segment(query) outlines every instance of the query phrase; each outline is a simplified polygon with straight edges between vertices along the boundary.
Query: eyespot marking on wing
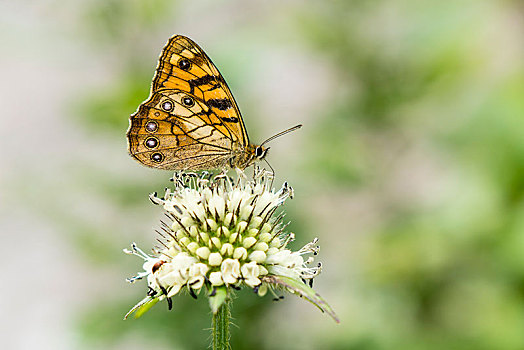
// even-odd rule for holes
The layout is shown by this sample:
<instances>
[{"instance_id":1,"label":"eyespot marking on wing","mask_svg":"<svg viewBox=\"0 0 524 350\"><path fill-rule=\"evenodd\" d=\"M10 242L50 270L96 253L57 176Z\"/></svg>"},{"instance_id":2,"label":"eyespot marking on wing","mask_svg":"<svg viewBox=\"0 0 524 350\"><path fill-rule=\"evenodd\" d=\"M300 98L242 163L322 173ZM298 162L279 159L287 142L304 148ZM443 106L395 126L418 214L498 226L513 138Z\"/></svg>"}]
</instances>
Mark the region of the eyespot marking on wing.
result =
<instances>
[{"instance_id":1,"label":"eyespot marking on wing","mask_svg":"<svg viewBox=\"0 0 524 350\"><path fill-rule=\"evenodd\" d=\"M155 137L150 137L146 139L144 143L147 148L150 149L154 149L158 147L159 143L158 139Z\"/></svg>"},{"instance_id":2,"label":"eyespot marking on wing","mask_svg":"<svg viewBox=\"0 0 524 350\"><path fill-rule=\"evenodd\" d=\"M150 121L147 122L145 126L146 131L152 133L156 132L158 129L158 123L150 120ZM159 114L158 112L154 112L156 113L154 114L158 116Z\"/></svg>"},{"instance_id":3,"label":"eyespot marking on wing","mask_svg":"<svg viewBox=\"0 0 524 350\"><path fill-rule=\"evenodd\" d=\"M151 160L157 163L161 163L163 161L164 157L162 153L156 152L151 155Z\"/></svg>"}]
</instances>

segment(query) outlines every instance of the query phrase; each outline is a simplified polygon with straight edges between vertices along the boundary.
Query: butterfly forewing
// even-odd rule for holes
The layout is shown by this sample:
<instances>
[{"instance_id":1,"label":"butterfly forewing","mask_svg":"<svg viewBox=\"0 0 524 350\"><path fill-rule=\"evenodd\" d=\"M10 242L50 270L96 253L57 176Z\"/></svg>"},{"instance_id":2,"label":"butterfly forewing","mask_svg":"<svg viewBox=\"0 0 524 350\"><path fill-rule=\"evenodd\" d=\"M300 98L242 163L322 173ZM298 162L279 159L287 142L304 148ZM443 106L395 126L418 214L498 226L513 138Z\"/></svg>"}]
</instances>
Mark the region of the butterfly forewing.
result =
<instances>
[{"instance_id":1,"label":"butterfly forewing","mask_svg":"<svg viewBox=\"0 0 524 350\"><path fill-rule=\"evenodd\" d=\"M221 123L229 130L232 141L242 146L247 146L249 142L246 130L237 105L225 81L216 67L200 47L189 38L182 36L174 36L168 42L162 52L152 85L152 92L162 89L179 89L195 96L206 104L218 119L214 123Z\"/></svg>"}]
</instances>

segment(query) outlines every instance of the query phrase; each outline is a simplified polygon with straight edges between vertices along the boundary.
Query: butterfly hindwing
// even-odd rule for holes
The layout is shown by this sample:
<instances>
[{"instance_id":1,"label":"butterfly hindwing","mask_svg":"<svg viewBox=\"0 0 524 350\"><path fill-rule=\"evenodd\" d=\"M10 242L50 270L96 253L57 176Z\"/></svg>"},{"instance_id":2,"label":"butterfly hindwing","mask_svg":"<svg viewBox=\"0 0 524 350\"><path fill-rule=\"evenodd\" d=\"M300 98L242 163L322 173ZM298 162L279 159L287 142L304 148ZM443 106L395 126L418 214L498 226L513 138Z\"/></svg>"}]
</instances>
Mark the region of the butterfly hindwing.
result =
<instances>
[{"instance_id":1,"label":"butterfly hindwing","mask_svg":"<svg viewBox=\"0 0 524 350\"><path fill-rule=\"evenodd\" d=\"M141 104L137 112L131 116L131 125L128 132L129 150L133 157L145 165L152 167L164 169L191 169L195 170L228 167L227 162L231 155L232 143L229 131L203 102L199 100L193 95L177 90L164 90L153 94L147 101Z\"/></svg>"}]
</instances>

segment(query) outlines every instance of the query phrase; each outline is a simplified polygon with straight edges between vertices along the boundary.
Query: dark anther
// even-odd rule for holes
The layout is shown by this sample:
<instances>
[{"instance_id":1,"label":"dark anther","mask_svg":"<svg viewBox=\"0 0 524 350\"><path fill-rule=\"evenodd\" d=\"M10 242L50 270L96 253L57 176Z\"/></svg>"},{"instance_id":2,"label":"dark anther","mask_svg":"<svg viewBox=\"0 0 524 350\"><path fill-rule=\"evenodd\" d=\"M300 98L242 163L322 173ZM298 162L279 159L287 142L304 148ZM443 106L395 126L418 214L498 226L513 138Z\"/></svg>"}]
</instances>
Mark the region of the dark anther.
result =
<instances>
[{"instance_id":1,"label":"dark anther","mask_svg":"<svg viewBox=\"0 0 524 350\"><path fill-rule=\"evenodd\" d=\"M235 285L231 285L232 288L238 291L238 290L242 290L241 289L240 287Z\"/></svg>"},{"instance_id":2,"label":"dark anther","mask_svg":"<svg viewBox=\"0 0 524 350\"><path fill-rule=\"evenodd\" d=\"M158 293L155 290L150 287L148 287L147 297L148 296L153 297Z\"/></svg>"},{"instance_id":3,"label":"dark anther","mask_svg":"<svg viewBox=\"0 0 524 350\"><path fill-rule=\"evenodd\" d=\"M190 69L191 67L191 63L188 59L184 58L181 58L177 63L178 67L186 71Z\"/></svg>"},{"instance_id":4,"label":"dark anther","mask_svg":"<svg viewBox=\"0 0 524 350\"><path fill-rule=\"evenodd\" d=\"M209 295L211 297L215 296L217 292L216 288L215 286Z\"/></svg>"},{"instance_id":5,"label":"dark anther","mask_svg":"<svg viewBox=\"0 0 524 350\"><path fill-rule=\"evenodd\" d=\"M176 205L174 205L174 209L181 215L183 214L182 208L181 210L180 207Z\"/></svg>"},{"instance_id":6,"label":"dark anther","mask_svg":"<svg viewBox=\"0 0 524 350\"><path fill-rule=\"evenodd\" d=\"M158 195L157 192L155 192L151 195L153 196L151 197L158 198L157 195ZM150 197L149 196L150 201L154 204L158 204Z\"/></svg>"},{"instance_id":7,"label":"dark anther","mask_svg":"<svg viewBox=\"0 0 524 350\"><path fill-rule=\"evenodd\" d=\"M166 296L166 297L168 304L168 310L171 310L172 308L172 302L171 298L167 297L168 294L166 289L161 285L158 282L158 285L161 290L164 296L165 294Z\"/></svg>"},{"instance_id":8,"label":"dark anther","mask_svg":"<svg viewBox=\"0 0 524 350\"><path fill-rule=\"evenodd\" d=\"M309 287L312 288L313 286L313 279L310 279L309 282Z\"/></svg>"},{"instance_id":9,"label":"dark anther","mask_svg":"<svg viewBox=\"0 0 524 350\"><path fill-rule=\"evenodd\" d=\"M279 297L275 297L274 299L273 297L273 301L277 302L278 301L281 299Z\"/></svg>"},{"instance_id":10,"label":"dark anther","mask_svg":"<svg viewBox=\"0 0 524 350\"><path fill-rule=\"evenodd\" d=\"M261 285L258 285L253 288L254 293L258 294L258 291Z\"/></svg>"},{"instance_id":11,"label":"dark anther","mask_svg":"<svg viewBox=\"0 0 524 350\"><path fill-rule=\"evenodd\" d=\"M187 96L182 99L182 102L185 106L190 107L194 106L195 102L193 98Z\"/></svg>"},{"instance_id":12,"label":"dark anther","mask_svg":"<svg viewBox=\"0 0 524 350\"><path fill-rule=\"evenodd\" d=\"M189 290L189 294L195 299L197 299L197 295L196 295L194 290L192 288L188 288Z\"/></svg>"}]
</instances>

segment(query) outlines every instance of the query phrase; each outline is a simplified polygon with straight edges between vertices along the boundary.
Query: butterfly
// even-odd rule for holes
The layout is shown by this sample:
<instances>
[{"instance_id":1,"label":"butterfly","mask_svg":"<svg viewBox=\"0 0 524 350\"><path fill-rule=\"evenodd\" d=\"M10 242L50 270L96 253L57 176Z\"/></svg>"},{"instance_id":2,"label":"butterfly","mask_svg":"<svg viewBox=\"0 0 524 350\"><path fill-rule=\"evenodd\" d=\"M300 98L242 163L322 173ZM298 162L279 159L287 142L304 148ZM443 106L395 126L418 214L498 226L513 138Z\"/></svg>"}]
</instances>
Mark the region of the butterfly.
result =
<instances>
[{"instance_id":1,"label":"butterfly","mask_svg":"<svg viewBox=\"0 0 524 350\"><path fill-rule=\"evenodd\" d=\"M152 83L149 98L140 105L135 113L131 115L129 128L127 132L128 150L131 156L144 165L154 168L170 170L194 170L239 168L244 169L265 157L269 148L263 145L275 138L300 128L301 124L274 135L259 145L251 143L238 107L224 79L216 67L202 49L188 37L177 35L169 39L161 54Z\"/></svg>"}]
</instances>

